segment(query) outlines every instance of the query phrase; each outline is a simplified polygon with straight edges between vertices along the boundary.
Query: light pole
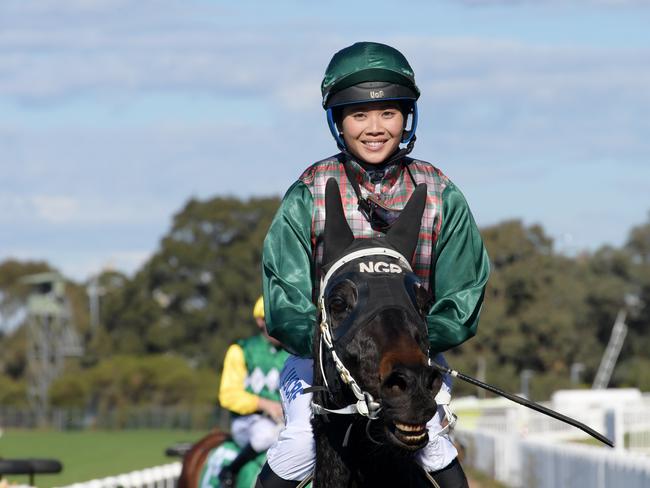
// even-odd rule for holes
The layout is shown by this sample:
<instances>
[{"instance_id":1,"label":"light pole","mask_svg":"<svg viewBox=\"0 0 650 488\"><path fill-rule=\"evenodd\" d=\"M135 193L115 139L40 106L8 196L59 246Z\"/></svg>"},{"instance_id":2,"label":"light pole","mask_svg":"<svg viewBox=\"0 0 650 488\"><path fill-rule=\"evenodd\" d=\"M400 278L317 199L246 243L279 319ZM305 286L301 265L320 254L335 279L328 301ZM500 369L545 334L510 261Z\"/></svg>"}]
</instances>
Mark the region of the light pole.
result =
<instances>
[{"instance_id":1,"label":"light pole","mask_svg":"<svg viewBox=\"0 0 650 488\"><path fill-rule=\"evenodd\" d=\"M525 369L520 372L521 391L523 397L529 399L530 397L530 381L534 374L534 371L529 369Z\"/></svg>"}]
</instances>

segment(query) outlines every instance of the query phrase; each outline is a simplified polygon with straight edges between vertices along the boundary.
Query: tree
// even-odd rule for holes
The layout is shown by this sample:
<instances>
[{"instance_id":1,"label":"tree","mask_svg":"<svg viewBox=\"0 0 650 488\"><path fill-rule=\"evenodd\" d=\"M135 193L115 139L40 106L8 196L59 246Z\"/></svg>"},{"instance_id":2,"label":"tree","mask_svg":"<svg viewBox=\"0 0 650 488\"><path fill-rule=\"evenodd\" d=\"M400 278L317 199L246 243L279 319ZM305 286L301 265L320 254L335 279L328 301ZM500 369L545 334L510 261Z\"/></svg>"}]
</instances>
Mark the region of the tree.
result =
<instances>
[{"instance_id":1,"label":"tree","mask_svg":"<svg viewBox=\"0 0 650 488\"><path fill-rule=\"evenodd\" d=\"M532 394L539 399L546 398L554 388L569 386L571 365L580 361L594 372L604 346L596 333L610 317L603 312L594 316L594 303L603 303L599 299L611 292L618 282L610 276L596 276L588 257L571 258L554 253L552 239L546 236L542 228L536 225L526 227L520 221L508 221L483 230L484 239L492 265L478 336L451 353L451 359L474 372L479 358L486 366L486 380L512 391L519 391L521 374L525 370L533 371ZM461 386L460 392L471 392L471 387ZM607 314L611 313L611 307L605 307Z\"/></svg>"},{"instance_id":2,"label":"tree","mask_svg":"<svg viewBox=\"0 0 650 488\"><path fill-rule=\"evenodd\" d=\"M628 335L622 355L622 360L631 359L650 358L650 240L650 212L647 222L631 229L624 250L628 255L628 271L626 277L631 284L627 292L638 301L635 306L629 308L627 323L629 327ZM628 383L632 383L631 378L637 374L631 370L630 376L620 375L616 377ZM635 371L643 371L643 367L634 367ZM637 366L644 363L641 361L636 361Z\"/></svg>"},{"instance_id":3,"label":"tree","mask_svg":"<svg viewBox=\"0 0 650 488\"><path fill-rule=\"evenodd\" d=\"M173 217L172 225L153 257L131 278L114 271L102 272L96 280L101 290L98 326L91 328L86 286L68 281L65 293L71 305L75 325L84 337L85 355L79 360L68 360L66 374L51 388L53 402L61 406L92 406L109 409L138 404L213 403L225 348L234 340L256 331L251 308L261 291L260 266L262 242L280 201L276 198L240 199L216 198L203 201L192 199ZM582 381L586 387L593 380L617 313L625 304L626 294L640 298L639 305L627 315L629 331L610 385L646 387L644 374L650 361L650 221L632 228L624 247L604 246L593 253L570 257L555 253L552 240L540 225L524 225L520 220L510 220L481 230L493 265L477 336L446 355L453 368L476 376L485 365L486 381L511 391L518 391L523 370L533 370L530 387L533 399L546 399L554 389L570 386L570 371L574 362L585 365ZM0 264L0 317L13 326L0 333L0 403L19 405L25 390L24 379L26 360L26 300L29 290L21 281L22 276L52 270L48 263L8 260ZM454 396L475 392L474 388L457 381Z\"/></svg>"},{"instance_id":4,"label":"tree","mask_svg":"<svg viewBox=\"0 0 650 488\"><path fill-rule=\"evenodd\" d=\"M650 213L649 211L647 223L634 227L630 232L624 249L629 252L632 257L635 261L646 265L650 265Z\"/></svg>"},{"instance_id":5,"label":"tree","mask_svg":"<svg viewBox=\"0 0 650 488\"><path fill-rule=\"evenodd\" d=\"M160 248L131 281L127 282L113 295L104 300L102 319L115 351L126 353L157 353L174 350L200 364L207 364L219 369L226 348L235 339L256 331L251 314L252 307L261 290L261 250L263 239L279 203L277 198L260 198L243 201L232 198L215 198L207 201L190 200L174 218L172 229L162 240Z\"/></svg>"}]
</instances>

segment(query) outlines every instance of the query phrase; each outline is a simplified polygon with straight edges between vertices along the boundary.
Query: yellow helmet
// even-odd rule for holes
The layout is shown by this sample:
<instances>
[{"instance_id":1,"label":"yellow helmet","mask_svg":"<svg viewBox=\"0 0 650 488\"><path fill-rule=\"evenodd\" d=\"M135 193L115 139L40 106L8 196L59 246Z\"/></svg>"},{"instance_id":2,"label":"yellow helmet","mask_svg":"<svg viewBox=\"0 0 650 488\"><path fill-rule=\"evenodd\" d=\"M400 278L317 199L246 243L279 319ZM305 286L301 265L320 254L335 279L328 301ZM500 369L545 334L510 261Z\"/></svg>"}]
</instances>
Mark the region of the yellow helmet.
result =
<instances>
[{"instance_id":1,"label":"yellow helmet","mask_svg":"<svg viewBox=\"0 0 650 488\"><path fill-rule=\"evenodd\" d=\"M262 318L263 320L265 316L264 311L264 303L263 296L260 296L256 302L253 309L253 317L257 319L258 318Z\"/></svg>"}]
</instances>

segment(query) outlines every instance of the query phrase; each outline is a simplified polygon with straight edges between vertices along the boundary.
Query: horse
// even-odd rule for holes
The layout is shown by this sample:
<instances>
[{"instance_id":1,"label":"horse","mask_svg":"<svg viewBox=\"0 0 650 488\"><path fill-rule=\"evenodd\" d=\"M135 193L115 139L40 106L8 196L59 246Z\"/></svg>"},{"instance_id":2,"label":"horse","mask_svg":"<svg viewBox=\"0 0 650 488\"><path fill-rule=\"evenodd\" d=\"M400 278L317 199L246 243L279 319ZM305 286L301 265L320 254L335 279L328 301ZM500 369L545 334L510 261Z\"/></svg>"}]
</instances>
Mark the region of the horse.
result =
<instances>
[{"instance_id":1,"label":"horse","mask_svg":"<svg viewBox=\"0 0 650 488\"><path fill-rule=\"evenodd\" d=\"M418 185L401 214L384 237L367 239L355 239L345 217L336 180L331 179L326 183L323 270L318 300L319 320L314 335L313 431L316 443L316 464L313 483L317 488L437 486L435 482L415 463L414 455L428 443L427 423L436 412L437 406L434 398L441 387L443 377L430 365L428 335L425 314L433 299L412 271L409 262L415 251L426 198L426 185Z\"/></svg>"},{"instance_id":2,"label":"horse","mask_svg":"<svg viewBox=\"0 0 650 488\"><path fill-rule=\"evenodd\" d=\"M234 442L229 434L215 427L206 435L193 444L183 455L182 468L177 484L177 488L188 488L219 487L219 482L217 476L222 466L229 464L236 456L240 449ZM265 453L260 453L258 457L248 462L239 472L235 487L240 488L249 488L253 486L259 472L266 459Z\"/></svg>"},{"instance_id":3,"label":"horse","mask_svg":"<svg viewBox=\"0 0 650 488\"><path fill-rule=\"evenodd\" d=\"M199 485L204 465L211 451L219 446L228 439L229 435L216 428L193 444L191 448L183 455L182 469L177 484L177 488L197 488Z\"/></svg>"}]
</instances>

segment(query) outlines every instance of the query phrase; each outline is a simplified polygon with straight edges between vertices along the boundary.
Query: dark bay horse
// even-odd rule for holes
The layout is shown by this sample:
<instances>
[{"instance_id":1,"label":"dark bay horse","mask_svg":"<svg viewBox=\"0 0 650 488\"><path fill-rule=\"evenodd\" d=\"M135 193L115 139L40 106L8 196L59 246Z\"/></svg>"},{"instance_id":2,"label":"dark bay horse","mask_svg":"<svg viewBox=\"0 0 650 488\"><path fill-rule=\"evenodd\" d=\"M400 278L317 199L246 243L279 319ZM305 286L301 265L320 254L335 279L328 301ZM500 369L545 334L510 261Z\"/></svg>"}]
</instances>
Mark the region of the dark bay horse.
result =
<instances>
[{"instance_id":1,"label":"dark bay horse","mask_svg":"<svg viewBox=\"0 0 650 488\"><path fill-rule=\"evenodd\" d=\"M434 398L441 386L442 377L429 363L429 341L424 315L432 299L412 270L409 263L415 251L426 198L426 185L419 185L397 220L383 238L355 239L344 215L337 183L331 178L326 185L326 221L324 233L324 265L319 298L320 323L314 337L314 418L312 422L317 450L314 484L319 488L436 486L415 463L414 456L429 441L426 424L434 415L437 407Z\"/></svg>"}]
</instances>

